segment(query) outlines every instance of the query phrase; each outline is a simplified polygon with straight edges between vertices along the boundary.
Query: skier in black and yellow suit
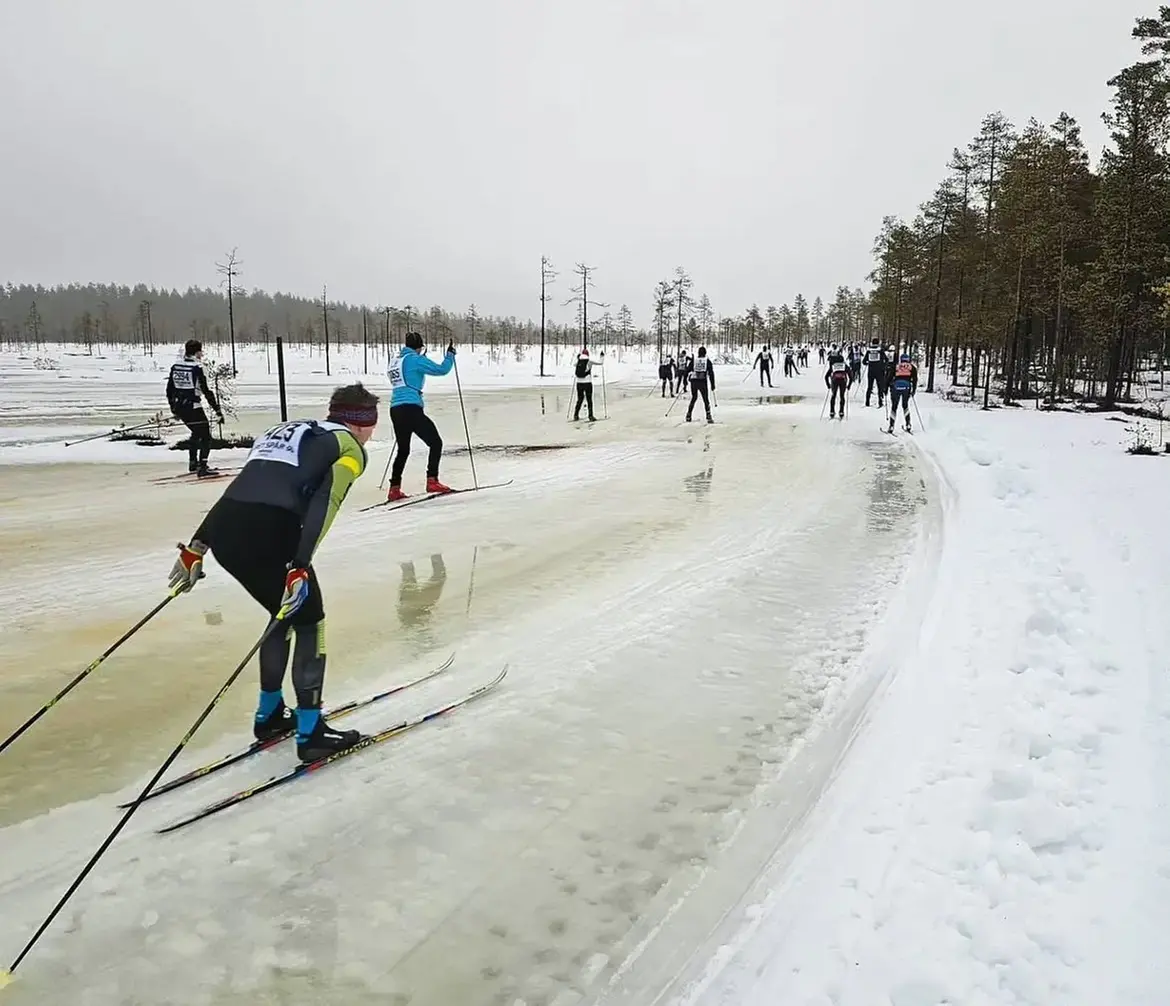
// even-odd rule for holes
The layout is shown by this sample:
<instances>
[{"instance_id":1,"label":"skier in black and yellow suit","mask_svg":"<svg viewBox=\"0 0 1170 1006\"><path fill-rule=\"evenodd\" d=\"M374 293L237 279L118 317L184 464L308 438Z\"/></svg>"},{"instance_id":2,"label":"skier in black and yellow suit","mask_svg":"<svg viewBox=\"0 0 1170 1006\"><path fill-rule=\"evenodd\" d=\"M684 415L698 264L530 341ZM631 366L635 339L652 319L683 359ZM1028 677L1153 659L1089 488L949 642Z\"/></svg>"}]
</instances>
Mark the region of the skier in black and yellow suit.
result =
<instances>
[{"instance_id":1,"label":"skier in black and yellow suit","mask_svg":"<svg viewBox=\"0 0 1170 1006\"><path fill-rule=\"evenodd\" d=\"M207 551L272 615L288 623L270 634L260 649L260 695L254 726L256 739L265 740L296 729L298 757L310 762L361 741L360 732L332 730L320 714L325 664L325 615L322 595L311 561L355 480L364 472L367 461L365 446L378 423L377 397L358 384L335 390L326 421L304 420L280 424L257 439L243 468L203 520L188 545L183 546L171 572L171 589L189 590L202 575L203 558ZM281 688L292 647L292 678L297 700L296 716L285 705Z\"/></svg>"}]
</instances>

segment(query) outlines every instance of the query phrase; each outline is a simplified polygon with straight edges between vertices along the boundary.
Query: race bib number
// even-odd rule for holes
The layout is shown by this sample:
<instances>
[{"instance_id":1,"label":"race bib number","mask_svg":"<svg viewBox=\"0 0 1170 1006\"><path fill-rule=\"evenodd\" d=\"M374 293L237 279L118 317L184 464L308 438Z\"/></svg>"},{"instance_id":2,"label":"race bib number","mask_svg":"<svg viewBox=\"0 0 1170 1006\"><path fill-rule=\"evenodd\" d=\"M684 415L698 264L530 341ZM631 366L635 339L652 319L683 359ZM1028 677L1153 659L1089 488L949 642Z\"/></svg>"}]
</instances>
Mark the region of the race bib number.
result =
<instances>
[{"instance_id":1,"label":"race bib number","mask_svg":"<svg viewBox=\"0 0 1170 1006\"><path fill-rule=\"evenodd\" d=\"M897 366L895 372L896 376L900 378L907 378L911 377L912 369L912 365L909 363L904 363L900 362Z\"/></svg>"},{"instance_id":2,"label":"race bib number","mask_svg":"<svg viewBox=\"0 0 1170 1006\"><path fill-rule=\"evenodd\" d=\"M387 372L390 384L392 389L397 389L406 387L406 383L403 376L401 358L394 358L388 365Z\"/></svg>"},{"instance_id":3,"label":"race bib number","mask_svg":"<svg viewBox=\"0 0 1170 1006\"><path fill-rule=\"evenodd\" d=\"M189 391L195 389L195 382L192 368L177 366L172 369L171 377L173 385L176 389Z\"/></svg>"},{"instance_id":4,"label":"race bib number","mask_svg":"<svg viewBox=\"0 0 1170 1006\"><path fill-rule=\"evenodd\" d=\"M831 364L831 369L833 373L843 373L846 369L846 364L842 361L838 361Z\"/></svg>"},{"instance_id":5,"label":"race bib number","mask_svg":"<svg viewBox=\"0 0 1170 1006\"><path fill-rule=\"evenodd\" d=\"M302 439L313 424L305 421L293 421L272 428L256 440L247 458L248 462L256 460L281 462L295 466L299 465L299 450Z\"/></svg>"},{"instance_id":6,"label":"race bib number","mask_svg":"<svg viewBox=\"0 0 1170 1006\"><path fill-rule=\"evenodd\" d=\"M881 354L880 350L869 350L869 361L872 363L878 363L881 359Z\"/></svg>"}]
</instances>

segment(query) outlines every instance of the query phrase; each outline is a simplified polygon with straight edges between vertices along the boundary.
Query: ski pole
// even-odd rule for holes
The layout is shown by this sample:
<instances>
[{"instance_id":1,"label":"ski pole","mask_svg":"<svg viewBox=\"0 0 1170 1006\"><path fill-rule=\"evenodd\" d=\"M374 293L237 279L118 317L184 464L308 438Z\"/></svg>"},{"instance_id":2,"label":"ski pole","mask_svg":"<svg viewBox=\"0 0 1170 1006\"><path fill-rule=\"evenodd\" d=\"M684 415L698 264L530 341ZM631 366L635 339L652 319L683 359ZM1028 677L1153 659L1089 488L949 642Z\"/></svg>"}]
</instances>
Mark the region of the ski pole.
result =
<instances>
[{"instance_id":1,"label":"ski pole","mask_svg":"<svg viewBox=\"0 0 1170 1006\"><path fill-rule=\"evenodd\" d=\"M478 482L474 462L474 458L466 413L459 375L457 360L454 366L458 394L469 455L469 459L472 473L474 486L478 489Z\"/></svg>"},{"instance_id":2,"label":"ski pole","mask_svg":"<svg viewBox=\"0 0 1170 1006\"><path fill-rule=\"evenodd\" d=\"M1 743L0 754L30 728L58 702L102 664L106 659L135 634L178 595L177 590L170 593L112 644L98 657L78 674L63 688Z\"/></svg>"},{"instance_id":3,"label":"ski pole","mask_svg":"<svg viewBox=\"0 0 1170 1006\"><path fill-rule=\"evenodd\" d=\"M379 488L383 488L397 449L397 441L395 441L389 454L382 478L379 484Z\"/></svg>"},{"instance_id":4,"label":"ski pole","mask_svg":"<svg viewBox=\"0 0 1170 1006\"><path fill-rule=\"evenodd\" d=\"M681 391L679 394L675 395L673 400L664 417L664 418L668 418L673 409L678 403L682 397Z\"/></svg>"},{"instance_id":5,"label":"ski pole","mask_svg":"<svg viewBox=\"0 0 1170 1006\"><path fill-rule=\"evenodd\" d=\"M199 728L204 723L262 645L282 621L278 616L272 618L260 637L229 676L212 699L136 798L128 807L123 815L6 971L0 969L0 989L11 980L11 976L110 846L165 773L182 752Z\"/></svg>"},{"instance_id":6,"label":"ski pole","mask_svg":"<svg viewBox=\"0 0 1170 1006\"><path fill-rule=\"evenodd\" d=\"M911 394L911 400L914 405L915 411L918 417L920 427L925 431L925 425L919 408L916 401L916 394Z\"/></svg>"},{"instance_id":7,"label":"ski pole","mask_svg":"<svg viewBox=\"0 0 1170 1006\"><path fill-rule=\"evenodd\" d=\"M157 416L147 421L130 427L125 426L114 428L104 432L87 436L75 441L63 443L65 447L72 446L98 439L109 437L119 433L126 433L141 430L154 425L160 425L173 423L174 419L162 420Z\"/></svg>"},{"instance_id":8,"label":"ski pole","mask_svg":"<svg viewBox=\"0 0 1170 1006\"><path fill-rule=\"evenodd\" d=\"M825 399L823 403L822 408L820 415L820 419L823 420L825 411L828 405L830 396L831 394L831 390L827 390Z\"/></svg>"},{"instance_id":9,"label":"ski pole","mask_svg":"<svg viewBox=\"0 0 1170 1006\"><path fill-rule=\"evenodd\" d=\"M602 374L602 383L603 415L604 418L608 419L608 413L606 391L607 383L603 360L601 368Z\"/></svg>"}]
</instances>

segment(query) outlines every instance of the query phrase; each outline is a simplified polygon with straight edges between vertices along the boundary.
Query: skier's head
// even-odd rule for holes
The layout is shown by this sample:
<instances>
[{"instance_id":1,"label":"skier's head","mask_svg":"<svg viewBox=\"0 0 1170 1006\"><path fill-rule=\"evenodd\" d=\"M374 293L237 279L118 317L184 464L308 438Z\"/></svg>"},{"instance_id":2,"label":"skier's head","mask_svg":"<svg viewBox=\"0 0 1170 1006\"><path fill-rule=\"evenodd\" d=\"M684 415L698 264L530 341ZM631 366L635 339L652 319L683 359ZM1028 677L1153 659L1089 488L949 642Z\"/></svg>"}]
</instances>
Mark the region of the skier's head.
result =
<instances>
[{"instance_id":1,"label":"skier's head","mask_svg":"<svg viewBox=\"0 0 1170 1006\"><path fill-rule=\"evenodd\" d=\"M579 358L582 359L589 359L589 354L588 349L584 348L580 351Z\"/></svg>"},{"instance_id":2,"label":"skier's head","mask_svg":"<svg viewBox=\"0 0 1170 1006\"><path fill-rule=\"evenodd\" d=\"M879 338L875 337L871 339L871 345L875 347L879 346Z\"/></svg>"},{"instance_id":3,"label":"skier's head","mask_svg":"<svg viewBox=\"0 0 1170 1006\"><path fill-rule=\"evenodd\" d=\"M196 339L190 339L186 341L184 349L185 357L191 359L201 359L203 349L201 340Z\"/></svg>"},{"instance_id":4,"label":"skier's head","mask_svg":"<svg viewBox=\"0 0 1170 1006\"><path fill-rule=\"evenodd\" d=\"M422 352L424 345L424 341L422 335L417 332L408 332L405 337L404 342L404 346L417 352Z\"/></svg>"},{"instance_id":5,"label":"skier's head","mask_svg":"<svg viewBox=\"0 0 1170 1006\"><path fill-rule=\"evenodd\" d=\"M899 359L903 363L907 363L911 362L911 356L907 353L902 353Z\"/></svg>"},{"instance_id":6,"label":"skier's head","mask_svg":"<svg viewBox=\"0 0 1170 1006\"><path fill-rule=\"evenodd\" d=\"M705 346L701 346L698 350L698 357L706 357L707 351Z\"/></svg>"},{"instance_id":7,"label":"skier's head","mask_svg":"<svg viewBox=\"0 0 1170 1006\"><path fill-rule=\"evenodd\" d=\"M342 424L350 431L360 444L365 445L371 437L378 422L378 397L369 391L360 383L336 388L330 399L327 420Z\"/></svg>"}]
</instances>

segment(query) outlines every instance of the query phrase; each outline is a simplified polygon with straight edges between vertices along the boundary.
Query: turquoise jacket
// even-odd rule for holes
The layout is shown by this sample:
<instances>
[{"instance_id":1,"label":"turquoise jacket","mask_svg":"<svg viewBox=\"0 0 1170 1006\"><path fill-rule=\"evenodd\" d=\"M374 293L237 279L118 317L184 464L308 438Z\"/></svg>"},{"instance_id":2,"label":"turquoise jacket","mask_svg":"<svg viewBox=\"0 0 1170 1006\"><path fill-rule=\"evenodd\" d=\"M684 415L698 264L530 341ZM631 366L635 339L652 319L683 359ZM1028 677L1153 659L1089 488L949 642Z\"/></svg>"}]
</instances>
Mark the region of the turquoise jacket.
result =
<instances>
[{"instance_id":1,"label":"turquoise jacket","mask_svg":"<svg viewBox=\"0 0 1170 1006\"><path fill-rule=\"evenodd\" d=\"M402 405L423 406L423 388L426 376L444 376L452 370L455 360L454 354L447 354L442 363L435 363L416 351L408 347L402 347L398 357L389 362L387 372L392 389L391 407Z\"/></svg>"}]
</instances>

